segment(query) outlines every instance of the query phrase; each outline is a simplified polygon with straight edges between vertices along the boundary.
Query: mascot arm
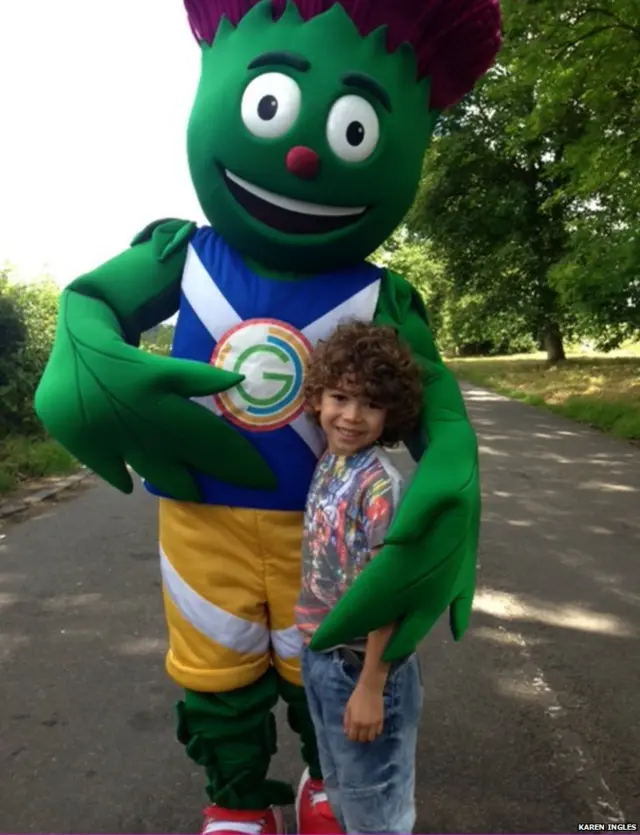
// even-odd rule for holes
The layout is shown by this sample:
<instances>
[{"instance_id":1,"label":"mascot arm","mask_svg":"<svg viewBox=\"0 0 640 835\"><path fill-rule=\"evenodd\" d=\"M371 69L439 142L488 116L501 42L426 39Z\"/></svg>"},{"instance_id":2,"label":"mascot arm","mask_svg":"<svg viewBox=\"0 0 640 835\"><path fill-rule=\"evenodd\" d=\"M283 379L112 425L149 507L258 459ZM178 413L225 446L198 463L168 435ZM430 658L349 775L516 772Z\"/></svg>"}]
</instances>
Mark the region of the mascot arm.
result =
<instances>
[{"instance_id":1,"label":"mascot arm","mask_svg":"<svg viewBox=\"0 0 640 835\"><path fill-rule=\"evenodd\" d=\"M392 524L382 551L367 567L316 633L311 646L319 651L366 634L396 620L400 624L386 650L385 660L392 661L409 654L449 607L452 635L459 641L467 628L473 599L480 516L480 492L476 436L469 420L458 384L439 356L433 340L424 306L416 291L401 277L387 272L376 316L377 323L394 326L412 349L423 370L424 400L420 438L414 438L407 444L416 458L422 445L424 450Z\"/></svg>"},{"instance_id":2,"label":"mascot arm","mask_svg":"<svg viewBox=\"0 0 640 835\"><path fill-rule=\"evenodd\" d=\"M54 347L36 393L35 410L47 431L83 463L116 488L128 494L134 488L127 464L165 493L185 501L198 501L201 496L192 472L195 468L231 482L260 487L273 486L273 475L262 458L238 432L189 398L210 395L235 385L244 378L194 361L158 356L138 350L141 333L175 313L179 304L181 279L189 240L195 224L169 220L154 223L137 236L129 249L69 285L61 295Z\"/></svg>"}]
</instances>

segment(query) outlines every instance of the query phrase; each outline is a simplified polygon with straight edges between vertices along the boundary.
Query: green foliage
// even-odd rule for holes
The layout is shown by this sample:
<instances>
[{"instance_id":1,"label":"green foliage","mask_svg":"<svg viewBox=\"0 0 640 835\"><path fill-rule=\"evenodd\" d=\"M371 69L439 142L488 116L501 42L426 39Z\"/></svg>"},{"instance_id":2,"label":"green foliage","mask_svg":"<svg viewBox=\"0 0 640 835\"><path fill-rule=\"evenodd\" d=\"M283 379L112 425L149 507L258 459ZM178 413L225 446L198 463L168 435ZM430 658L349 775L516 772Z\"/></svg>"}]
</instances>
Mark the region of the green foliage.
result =
<instances>
[{"instance_id":1,"label":"green foliage","mask_svg":"<svg viewBox=\"0 0 640 835\"><path fill-rule=\"evenodd\" d=\"M46 276L37 282L25 284L10 281L10 270L0 270L0 494L13 490L25 479L65 474L75 470L78 464L69 453L54 441L47 438L35 414L33 406L35 391L48 359L52 347L57 321L59 291L54 281Z\"/></svg>"},{"instance_id":2,"label":"green foliage","mask_svg":"<svg viewBox=\"0 0 640 835\"><path fill-rule=\"evenodd\" d=\"M0 361L15 352L27 339L26 329L14 299L7 293L9 284L8 276L5 271L0 271Z\"/></svg>"},{"instance_id":3,"label":"green foliage","mask_svg":"<svg viewBox=\"0 0 640 835\"><path fill-rule=\"evenodd\" d=\"M155 354L166 355L170 354L175 331L174 326L166 324L161 324L146 332L142 335L140 347L147 352Z\"/></svg>"},{"instance_id":4,"label":"green foliage","mask_svg":"<svg viewBox=\"0 0 640 835\"><path fill-rule=\"evenodd\" d=\"M640 332L640 241L637 235L640 206L640 95L640 4L635 0L606 0L592 4L583 0L538 0L534 3L506 0L504 5L514 69L525 84L535 85L536 94L531 111L523 117L519 135L529 143L548 141L555 136L558 152L554 170L562 175L549 202L550 208L559 203L568 205L570 213L566 251L550 271L550 282L581 317L581 326L605 349Z\"/></svg>"},{"instance_id":5,"label":"green foliage","mask_svg":"<svg viewBox=\"0 0 640 835\"><path fill-rule=\"evenodd\" d=\"M446 288L444 284L444 265L435 255L429 242L418 234L412 233L404 226L400 226L393 234L371 257L371 261L404 277L420 292L425 301L434 333L440 333L442 329L442 310L446 295Z\"/></svg>"},{"instance_id":6,"label":"green foliage","mask_svg":"<svg viewBox=\"0 0 640 835\"><path fill-rule=\"evenodd\" d=\"M593 8L584 0L504 0L505 46L498 64L463 103L444 116L427 158L419 197L408 221L411 229L429 238L434 254L444 262L458 325L474 330L484 317L487 339L516 332L546 345L551 359L563 357L562 339L579 335L592 338L600 349L610 349L640 332L640 242L637 232L640 209L640 96L640 5L633 0L608 0Z\"/></svg>"},{"instance_id":7,"label":"green foliage","mask_svg":"<svg viewBox=\"0 0 640 835\"><path fill-rule=\"evenodd\" d=\"M12 283L9 274L5 271L0 274L0 439L10 434L33 435L41 434L42 430L33 408L33 399L38 382L44 370L52 345L55 331L58 305L58 288L50 278L46 277L39 282L30 284Z\"/></svg>"},{"instance_id":8,"label":"green foliage","mask_svg":"<svg viewBox=\"0 0 640 835\"><path fill-rule=\"evenodd\" d=\"M507 309L495 309L489 300L479 293L464 293L458 296L452 290L445 300L442 332L440 340L441 349L447 354L452 356L495 355L505 355L530 352L536 350L536 345L527 329L527 324L523 317Z\"/></svg>"},{"instance_id":9,"label":"green foliage","mask_svg":"<svg viewBox=\"0 0 640 835\"><path fill-rule=\"evenodd\" d=\"M514 144L511 128L515 117L524 117L531 105L532 89L511 75L496 75L442 121L440 132L427 156L421 191L409 221L412 228L430 237L437 254L447 263L453 320L478 327L484 322L484 340L497 344L518 334L549 343L555 359L562 358L562 346L555 337L560 331L569 332L575 324L572 312L549 282L549 270L566 254L566 208L559 202L550 210L546 203L553 194L554 184L549 171L553 164L553 152L548 148Z\"/></svg>"},{"instance_id":10,"label":"green foliage","mask_svg":"<svg viewBox=\"0 0 640 835\"><path fill-rule=\"evenodd\" d=\"M433 244L423 236L401 226L394 234L372 257L373 261L402 275L416 287L424 299L429 315L431 325L441 351L448 355L460 355L526 352L535 349L535 344L527 334L522 319L509 310L492 311L483 294L479 292L460 294L456 293L453 279L442 259L437 256Z\"/></svg>"},{"instance_id":11,"label":"green foliage","mask_svg":"<svg viewBox=\"0 0 640 835\"><path fill-rule=\"evenodd\" d=\"M640 362L637 357L570 357L565 364L551 368L535 359L505 359L457 360L449 361L449 365L456 375L465 380L495 391L533 406L540 407L628 440L640 441L640 389L636 383L639 378Z\"/></svg>"},{"instance_id":12,"label":"green foliage","mask_svg":"<svg viewBox=\"0 0 640 835\"><path fill-rule=\"evenodd\" d=\"M54 441L47 439L19 436L13 436L0 442L0 494L8 492L16 488L20 482L26 479L68 474L74 471L77 467L77 462L67 451Z\"/></svg>"}]
</instances>

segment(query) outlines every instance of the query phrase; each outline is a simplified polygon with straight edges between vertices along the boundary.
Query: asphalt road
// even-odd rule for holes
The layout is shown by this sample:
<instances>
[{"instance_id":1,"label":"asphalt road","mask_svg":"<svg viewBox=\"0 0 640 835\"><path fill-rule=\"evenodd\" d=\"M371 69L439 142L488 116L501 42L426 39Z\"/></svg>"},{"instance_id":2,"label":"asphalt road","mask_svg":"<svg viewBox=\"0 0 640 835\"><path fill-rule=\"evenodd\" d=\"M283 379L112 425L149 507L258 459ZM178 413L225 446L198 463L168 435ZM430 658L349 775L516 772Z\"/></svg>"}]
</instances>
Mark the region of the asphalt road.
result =
<instances>
[{"instance_id":1,"label":"asphalt road","mask_svg":"<svg viewBox=\"0 0 640 835\"><path fill-rule=\"evenodd\" d=\"M640 450L472 387L465 392L481 441L485 506L478 593L472 629L461 644L454 644L443 621L420 649L427 687L418 763L418 832L483 833L574 833L579 822L640 820ZM156 543L154 501L139 488L131 498L95 482L0 528L0 833L198 833L203 797L201 776L174 739L172 708L178 692L163 673L165 638ZM279 712L280 748L272 772L297 781L301 767L296 745ZM399 465L409 467L405 453L396 453Z\"/></svg>"}]
</instances>

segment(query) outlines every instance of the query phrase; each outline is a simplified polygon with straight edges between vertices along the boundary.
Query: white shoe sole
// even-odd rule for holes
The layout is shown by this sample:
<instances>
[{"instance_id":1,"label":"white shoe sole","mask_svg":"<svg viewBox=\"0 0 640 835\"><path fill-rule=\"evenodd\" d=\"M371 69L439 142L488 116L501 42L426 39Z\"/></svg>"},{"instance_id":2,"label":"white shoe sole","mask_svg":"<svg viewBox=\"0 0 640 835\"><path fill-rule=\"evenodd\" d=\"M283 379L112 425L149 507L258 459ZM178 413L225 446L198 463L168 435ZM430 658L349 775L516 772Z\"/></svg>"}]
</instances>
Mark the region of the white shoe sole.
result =
<instances>
[{"instance_id":1,"label":"white shoe sole","mask_svg":"<svg viewBox=\"0 0 640 835\"><path fill-rule=\"evenodd\" d=\"M241 822L224 821L220 821L211 824L208 829L208 833L212 835L216 832L225 829L231 829L240 833L247 832L245 833L255 832L255 823L249 823L245 824ZM287 831L284 819L284 814L282 808L274 806L270 808L274 816L277 835L287 835Z\"/></svg>"},{"instance_id":2,"label":"white shoe sole","mask_svg":"<svg viewBox=\"0 0 640 835\"><path fill-rule=\"evenodd\" d=\"M276 823L276 831L281 835L287 835L287 830L284 819L284 814L282 808L278 807L272 807Z\"/></svg>"},{"instance_id":3,"label":"white shoe sole","mask_svg":"<svg viewBox=\"0 0 640 835\"><path fill-rule=\"evenodd\" d=\"M297 832L300 833L300 805L302 794L303 788L309 777L309 768L306 768L302 775L298 788L296 798L295 804L296 820Z\"/></svg>"}]
</instances>

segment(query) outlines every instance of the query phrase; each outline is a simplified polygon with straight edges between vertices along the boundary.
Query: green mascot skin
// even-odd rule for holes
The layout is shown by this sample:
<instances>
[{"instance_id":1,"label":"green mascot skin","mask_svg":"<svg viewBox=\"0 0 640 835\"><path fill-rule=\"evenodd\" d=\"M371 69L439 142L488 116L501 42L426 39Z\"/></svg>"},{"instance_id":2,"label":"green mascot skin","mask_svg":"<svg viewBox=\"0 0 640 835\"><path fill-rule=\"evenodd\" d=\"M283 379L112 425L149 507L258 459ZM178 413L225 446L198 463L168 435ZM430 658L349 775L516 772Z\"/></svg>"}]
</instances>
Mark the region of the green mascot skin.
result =
<instances>
[{"instance_id":1,"label":"green mascot skin","mask_svg":"<svg viewBox=\"0 0 640 835\"><path fill-rule=\"evenodd\" d=\"M188 155L193 186L210 225L256 273L275 282L305 282L315 273L347 268L365 260L401 222L416 195L424 155L440 112L428 106L431 78L418 78L415 50L407 43L390 53L383 28L363 37L341 3L305 20L292 2L276 20L270 0L260 0L234 26L223 16L211 44L202 39L201 77L188 128ZM190 399L227 391L242 383L243 376L203 362L151 355L138 350L141 334L178 311L183 270L195 223L169 219L150 224L123 253L71 283L62 293L55 345L36 395L36 412L49 433L98 475L123 493L134 489L127 465L165 494L187 504L202 501L194 470L235 485L277 491L277 478L253 444L230 423ZM438 355L421 298L401 276L384 272L374 322L393 326L411 347L424 372L424 406L420 432L406 441L417 466L379 557L372 561L316 634L310 647L319 651L354 639L395 620L400 624L384 655L389 662L410 654L447 609L454 638L459 641L468 626L474 592L480 513L477 443L457 383ZM290 788L265 777L275 745L270 712L279 694L289 703L289 723L301 734L304 758L319 779L313 736L301 689L268 674L254 686L222 694L188 691L180 707L179 737L192 758L207 769L209 797L222 807L252 809L291 801ZM265 222L260 209L276 195L287 197L287 207L331 206L333 213L298 214L296 223ZM292 176L290 160L295 152L302 161Z\"/></svg>"}]
</instances>

